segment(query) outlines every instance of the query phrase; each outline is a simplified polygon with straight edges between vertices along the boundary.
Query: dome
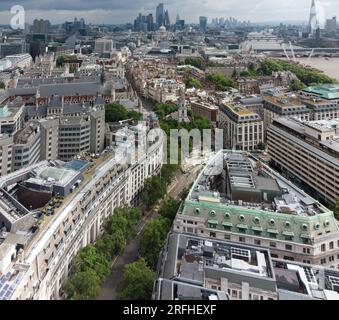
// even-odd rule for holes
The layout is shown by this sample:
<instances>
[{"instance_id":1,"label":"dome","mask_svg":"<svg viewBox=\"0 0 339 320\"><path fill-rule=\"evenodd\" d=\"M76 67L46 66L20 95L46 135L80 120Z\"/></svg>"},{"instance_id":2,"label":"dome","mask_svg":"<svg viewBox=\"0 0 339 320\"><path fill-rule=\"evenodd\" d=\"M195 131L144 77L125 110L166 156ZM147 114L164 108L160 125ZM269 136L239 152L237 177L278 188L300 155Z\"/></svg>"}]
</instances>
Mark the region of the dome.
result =
<instances>
[{"instance_id":1,"label":"dome","mask_svg":"<svg viewBox=\"0 0 339 320\"><path fill-rule=\"evenodd\" d=\"M166 27L162 25L159 29L160 32L166 32Z\"/></svg>"}]
</instances>

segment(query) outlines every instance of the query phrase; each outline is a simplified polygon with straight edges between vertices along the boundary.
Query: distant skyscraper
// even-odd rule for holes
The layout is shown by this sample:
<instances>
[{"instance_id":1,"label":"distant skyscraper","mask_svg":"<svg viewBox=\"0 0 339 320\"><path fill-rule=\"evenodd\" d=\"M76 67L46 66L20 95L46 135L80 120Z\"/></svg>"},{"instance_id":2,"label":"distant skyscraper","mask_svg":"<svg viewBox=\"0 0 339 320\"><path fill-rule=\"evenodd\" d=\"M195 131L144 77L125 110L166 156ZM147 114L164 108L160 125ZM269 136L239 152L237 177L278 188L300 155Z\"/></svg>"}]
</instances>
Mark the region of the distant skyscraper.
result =
<instances>
[{"instance_id":1,"label":"distant skyscraper","mask_svg":"<svg viewBox=\"0 0 339 320\"><path fill-rule=\"evenodd\" d=\"M331 18L333 19L327 19L326 24L326 31L327 33L331 33L335 34L336 32L337 26L337 22L336 17Z\"/></svg>"},{"instance_id":2,"label":"distant skyscraper","mask_svg":"<svg viewBox=\"0 0 339 320\"><path fill-rule=\"evenodd\" d=\"M49 32L50 25L50 21L49 20L45 20L41 19L42 20L35 19L33 23L33 27L32 29L33 33L38 34L43 34L47 35Z\"/></svg>"},{"instance_id":3,"label":"distant skyscraper","mask_svg":"<svg viewBox=\"0 0 339 320\"><path fill-rule=\"evenodd\" d=\"M316 30L319 29L319 23L318 18L316 5L315 0L312 0L311 8L310 13L309 26L309 30L310 34L314 35Z\"/></svg>"},{"instance_id":4,"label":"distant skyscraper","mask_svg":"<svg viewBox=\"0 0 339 320\"><path fill-rule=\"evenodd\" d=\"M170 20L168 10L166 10L164 16L164 23L163 21L165 28L166 26L167 31L170 27Z\"/></svg>"},{"instance_id":5,"label":"distant skyscraper","mask_svg":"<svg viewBox=\"0 0 339 320\"><path fill-rule=\"evenodd\" d=\"M158 29L163 25L164 21L164 5L165 4L161 3L157 6L156 11L156 24Z\"/></svg>"},{"instance_id":6,"label":"distant skyscraper","mask_svg":"<svg viewBox=\"0 0 339 320\"><path fill-rule=\"evenodd\" d=\"M207 26L207 17L201 16L199 18L199 23L200 31L202 32L206 32Z\"/></svg>"}]
</instances>

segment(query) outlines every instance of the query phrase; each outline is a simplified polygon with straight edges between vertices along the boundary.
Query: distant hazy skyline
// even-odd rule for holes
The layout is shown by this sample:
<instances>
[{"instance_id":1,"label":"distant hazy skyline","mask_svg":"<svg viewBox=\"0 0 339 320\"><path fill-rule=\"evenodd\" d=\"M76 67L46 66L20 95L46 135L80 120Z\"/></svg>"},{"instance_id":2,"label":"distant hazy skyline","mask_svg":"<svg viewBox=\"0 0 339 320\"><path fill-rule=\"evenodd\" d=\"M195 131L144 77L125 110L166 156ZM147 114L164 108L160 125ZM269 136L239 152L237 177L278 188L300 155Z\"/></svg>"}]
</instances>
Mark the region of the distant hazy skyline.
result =
<instances>
[{"instance_id":1,"label":"distant hazy skyline","mask_svg":"<svg viewBox=\"0 0 339 320\"><path fill-rule=\"evenodd\" d=\"M249 20L253 22L282 21L307 21L312 0L197 0L178 0L158 1L152 0L148 1L142 0L35 0L22 0L17 2L12 0L0 0L0 24L9 24L11 17L9 10L14 5L22 5L26 11L26 22L30 23L36 18L40 18L49 19L53 24L57 23L61 23L67 20L71 21L76 17L85 19L87 23L95 23L116 24L132 22L140 11L142 14L151 13L155 14L155 8L159 2L163 2L170 13L171 23L173 23L177 14L188 23L198 23L198 19L200 15L207 16L210 23L212 18L219 17L227 17L231 16L241 20ZM339 0L316 0L323 17L330 18L334 16L339 16Z\"/></svg>"}]
</instances>

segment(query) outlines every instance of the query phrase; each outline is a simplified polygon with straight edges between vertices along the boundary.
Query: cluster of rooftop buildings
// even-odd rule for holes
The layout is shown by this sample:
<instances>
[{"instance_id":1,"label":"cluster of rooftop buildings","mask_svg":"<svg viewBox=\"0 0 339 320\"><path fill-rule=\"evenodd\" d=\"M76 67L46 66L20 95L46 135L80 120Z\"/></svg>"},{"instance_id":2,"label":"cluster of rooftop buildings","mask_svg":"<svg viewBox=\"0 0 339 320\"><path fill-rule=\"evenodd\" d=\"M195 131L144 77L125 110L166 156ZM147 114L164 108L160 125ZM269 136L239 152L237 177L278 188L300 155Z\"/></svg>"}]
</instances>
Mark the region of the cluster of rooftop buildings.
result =
<instances>
[{"instance_id":1,"label":"cluster of rooftop buildings","mask_svg":"<svg viewBox=\"0 0 339 320\"><path fill-rule=\"evenodd\" d=\"M207 301L224 300L338 300L339 296L338 282L339 278L339 272L332 269L290 261L278 260L272 258L268 249L220 240L208 239L195 235L172 233L169 237L162 258L161 273L155 284L154 298L160 300L203 300Z\"/></svg>"}]
</instances>

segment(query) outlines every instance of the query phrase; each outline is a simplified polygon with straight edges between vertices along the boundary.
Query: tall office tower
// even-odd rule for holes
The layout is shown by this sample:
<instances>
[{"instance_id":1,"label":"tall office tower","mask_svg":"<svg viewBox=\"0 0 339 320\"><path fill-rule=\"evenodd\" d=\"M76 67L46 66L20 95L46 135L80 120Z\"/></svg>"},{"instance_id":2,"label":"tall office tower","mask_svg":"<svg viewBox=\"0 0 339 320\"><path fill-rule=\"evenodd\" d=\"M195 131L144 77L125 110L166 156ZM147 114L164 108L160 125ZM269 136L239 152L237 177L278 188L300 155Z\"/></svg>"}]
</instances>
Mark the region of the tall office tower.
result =
<instances>
[{"instance_id":1,"label":"tall office tower","mask_svg":"<svg viewBox=\"0 0 339 320\"><path fill-rule=\"evenodd\" d=\"M207 17L201 16L199 18L199 23L200 31L202 32L206 32L207 24Z\"/></svg>"},{"instance_id":2,"label":"tall office tower","mask_svg":"<svg viewBox=\"0 0 339 320\"><path fill-rule=\"evenodd\" d=\"M164 20L164 5L165 4L161 3L157 6L156 11L156 24L158 30L163 24Z\"/></svg>"},{"instance_id":3,"label":"tall office tower","mask_svg":"<svg viewBox=\"0 0 339 320\"><path fill-rule=\"evenodd\" d=\"M164 26L165 26L168 31L170 27L170 20L168 10L166 10L164 16Z\"/></svg>"},{"instance_id":4,"label":"tall office tower","mask_svg":"<svg viewBox=\"0 0 339 320\"><path fill-rule=\"evenodd\" d=\"M147 23L148 31L153 31L154 29L154 21L152 13L151 15L150 13L147 17Z\"/></svg>"},{"instance_id":5,"label":"tall office tower","mask_svg":"<svg viewBox=\"0 0 339 320\"><path fill-rule=\"evenodd\" d=\"M327 19L326 24L326 32L329 33L334 33L335 35L337 28L337 22L336 17L331 18L333 19Z\"/></svg>"},{"instance_id":6,"label":"tall office tower","mask_svg":"<svg viewBox=\"0 0 339 320\"><path fill-rule=\"evenodd\" d=\"M49 32L50 25L50 21L48 20L47 20L39 19L41 20L35 19L33 23L33 29L32 27L33 33L38 34L43 34L47 35Z\"/></svg>"},{"instance_id":7,"label":"tall office tower","mask_svg":"<svg viewBox=\"0 0 339 320\"><path fill-rule=\"evenodd\" d=\"M316 31L319 27L319 23L317 14L317 10L315 2L315 0L312 0L311 8L310 12L309 25L309 30L310 34L314 35Z\"/></svg>"}]
</instances>

